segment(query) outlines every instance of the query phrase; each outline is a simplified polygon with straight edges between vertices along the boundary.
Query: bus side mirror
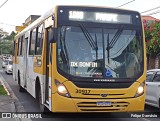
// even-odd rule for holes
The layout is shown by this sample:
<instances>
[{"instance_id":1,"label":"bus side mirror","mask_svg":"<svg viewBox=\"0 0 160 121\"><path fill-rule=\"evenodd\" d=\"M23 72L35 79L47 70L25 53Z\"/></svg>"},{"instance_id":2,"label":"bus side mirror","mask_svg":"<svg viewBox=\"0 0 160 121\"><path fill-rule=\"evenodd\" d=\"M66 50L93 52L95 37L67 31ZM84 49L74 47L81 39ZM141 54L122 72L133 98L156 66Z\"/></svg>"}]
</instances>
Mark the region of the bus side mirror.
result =
<instances>
[{"instance_id":1,"label":"bus side mirror","mask_svg":"<svg viewBox=\"0 0 160 121\"><path fill-rule=\"evenodd\" d=\"M48 37L50 38L48 38L50 43L55 43L56 42L54 36L54 28L52 28L50 29L48 34L50 35Z\"/></svg>"}]
</instances>

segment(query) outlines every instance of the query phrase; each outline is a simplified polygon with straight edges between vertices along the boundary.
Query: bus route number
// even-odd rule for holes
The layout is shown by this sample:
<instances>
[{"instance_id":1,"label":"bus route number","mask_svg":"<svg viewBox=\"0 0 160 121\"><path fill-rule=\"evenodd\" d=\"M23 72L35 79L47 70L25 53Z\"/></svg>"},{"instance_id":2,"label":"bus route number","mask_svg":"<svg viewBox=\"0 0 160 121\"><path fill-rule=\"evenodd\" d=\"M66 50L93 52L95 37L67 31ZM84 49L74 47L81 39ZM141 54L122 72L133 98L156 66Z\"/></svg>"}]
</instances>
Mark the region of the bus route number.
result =
<instances>
[{"instance_id":1,"label":"bus route number","mask_svg":"<svg viewBox=\"0 0 160 121\"><path fill-rule=\"evenodd\" d=\"M90 93L91 90L86 90L80 89L76 89L76 93L83 94L83 95L87 94L91 94Z\"/></svg>"}]
</instances>

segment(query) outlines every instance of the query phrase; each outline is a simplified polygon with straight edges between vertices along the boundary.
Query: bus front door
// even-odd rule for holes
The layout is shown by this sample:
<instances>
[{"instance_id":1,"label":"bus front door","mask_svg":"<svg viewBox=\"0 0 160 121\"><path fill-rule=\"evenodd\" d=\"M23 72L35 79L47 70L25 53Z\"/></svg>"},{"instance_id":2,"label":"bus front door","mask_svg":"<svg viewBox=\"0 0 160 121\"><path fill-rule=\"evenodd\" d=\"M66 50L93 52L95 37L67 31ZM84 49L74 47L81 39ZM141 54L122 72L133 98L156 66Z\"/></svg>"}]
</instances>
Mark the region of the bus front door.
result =
<instances>
[{"instance_id":1,"label":"bus front door","mask_svg":"<svg viewBox=\"0 0 160 121\"><path fill-rule=\"evenodd\" d=\"M52 68L51 64L52 65L51 61L52 59L51 54L52 56L51 51L52 53L51 49L52 51L51 46L51 45L49 41L51 35L50 32L52 32L50 27L49 29L48 27L46 34L47 35L46 40L47 40L46 47L46 74L45 89L45 101L49 106L51 103L51 69L52 71L51 66Z\"/></svg>"}]
</instances>

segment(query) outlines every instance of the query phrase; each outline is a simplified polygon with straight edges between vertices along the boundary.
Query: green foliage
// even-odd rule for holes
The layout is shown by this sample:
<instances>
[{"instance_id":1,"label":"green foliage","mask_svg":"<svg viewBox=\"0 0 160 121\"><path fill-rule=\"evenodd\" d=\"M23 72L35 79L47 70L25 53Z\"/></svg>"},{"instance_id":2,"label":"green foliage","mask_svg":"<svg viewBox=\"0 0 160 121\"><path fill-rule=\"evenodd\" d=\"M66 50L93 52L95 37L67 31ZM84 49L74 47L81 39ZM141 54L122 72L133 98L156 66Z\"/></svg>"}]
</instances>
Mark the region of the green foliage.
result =
<instances>
[{"instance_id":1,"label":"green foliage","mask_svg":"<svg viewBox=\"0 0 160 121\"><path fill-rule=\"evenodd\" d=\"M7 93L2 85L0 85L0 95L7 95Z\"/></svg>"},{"instance_id":2,"label":"green foliage","mask_svg":"<svg viewBox=\"0 0 160 121\"><path fill-rule=\"evenodd\" d=\"M4 40L1 40L0 45L0 54L13 54L14 46L13 44L14 38L16 34L13 30L10 35L9 35L2 39Z\"/></svg>"},{"instance_id":3,"label":"green foliage","mask_svg":"<svg viewBox=\"0 0 160 121\"><path fill-rule=\"evenodd\" d=\"M158 55L156 54L160 53L160 21L156 21L148 24L147 23L146 21L142 21L144 22L145 38L146 44L147 54L150 55Z\"/></svg>"},{"instance_id":4,"label":"green foliage","mask_svg":"<svg viewBox=\"0 0 160 121\"><path fill-rule=\"evenodd\" d=\"M6 40L13 41L16 34L13 30L10 35L4 38Z\"/></svg>"},{"instance_id":5,"label":"green foliage","mask_svg":"<svg viewBox=\"0 0 160 121\"><path fill-rule=\"evenodd\" d=\"M0 45L0 54L13 54L13 48L14 50L13 46L13 42L1 42Z\"/></svg>"}]
</instances>

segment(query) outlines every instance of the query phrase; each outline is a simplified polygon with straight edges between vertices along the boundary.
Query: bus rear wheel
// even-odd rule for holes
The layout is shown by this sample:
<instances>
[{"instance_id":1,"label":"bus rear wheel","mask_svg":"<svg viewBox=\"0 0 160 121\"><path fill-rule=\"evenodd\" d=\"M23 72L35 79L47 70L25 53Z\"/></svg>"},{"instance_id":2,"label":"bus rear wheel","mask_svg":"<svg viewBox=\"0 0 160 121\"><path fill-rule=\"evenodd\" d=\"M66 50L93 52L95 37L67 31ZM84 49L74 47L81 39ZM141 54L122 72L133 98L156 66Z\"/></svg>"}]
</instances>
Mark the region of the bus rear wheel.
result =
<instances>
[{"instance_id":1,"label":"bus rear wheel","mask_svg":"<svg viewBox=\"0 0 160 121\"><path fill-rule=\"evenodd\" d=\"M19 88L19 92L25 92L25 89L22 87L20 83L21 83L20 76L18 72L18 82Z\"/></svg>"}]
</instances>

